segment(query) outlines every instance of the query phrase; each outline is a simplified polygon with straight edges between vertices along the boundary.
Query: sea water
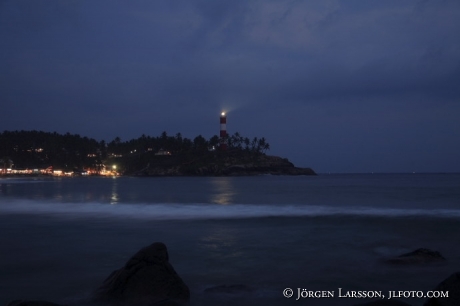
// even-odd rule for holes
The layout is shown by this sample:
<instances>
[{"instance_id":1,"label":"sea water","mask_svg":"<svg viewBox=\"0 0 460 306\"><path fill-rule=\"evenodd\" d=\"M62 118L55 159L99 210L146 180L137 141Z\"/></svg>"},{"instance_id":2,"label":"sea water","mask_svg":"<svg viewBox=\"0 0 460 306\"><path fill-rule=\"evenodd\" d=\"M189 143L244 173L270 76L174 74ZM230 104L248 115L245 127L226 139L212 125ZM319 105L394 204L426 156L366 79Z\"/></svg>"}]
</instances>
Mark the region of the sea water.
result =
<instances>
[{"instance_id":1,"label":"sea water","mask_svg":"<svg viewBox=\"0 0 460 306\"><path fill-rule=\"evenodd\" d=\"M191 305L352 305L372 300L338 296L340 291L381 291L386 297L391 290L429 291L451 274L460 271L460 174L349 174L345 175L226 177L176 177L139 178L125 177L106 178L96 177L59 178L0 178L0 306L14 299L46 300L71 305L86 305L85 301L113 270L120 268L139 249L159 240L167 245L172 265L191 290ZM442 263L421 265L388 265L384 260L423 247L438 251L448 260ZM243 285L253 290L234 294L218 293L205 293L205 289L223 285ZM298 298L298 291L332 291L334 298ZM285 298L282 293L287 287L293 290L293 298ZM404 301L421 306L425 300L416 298Z\"/></svg>"}]
</instances>

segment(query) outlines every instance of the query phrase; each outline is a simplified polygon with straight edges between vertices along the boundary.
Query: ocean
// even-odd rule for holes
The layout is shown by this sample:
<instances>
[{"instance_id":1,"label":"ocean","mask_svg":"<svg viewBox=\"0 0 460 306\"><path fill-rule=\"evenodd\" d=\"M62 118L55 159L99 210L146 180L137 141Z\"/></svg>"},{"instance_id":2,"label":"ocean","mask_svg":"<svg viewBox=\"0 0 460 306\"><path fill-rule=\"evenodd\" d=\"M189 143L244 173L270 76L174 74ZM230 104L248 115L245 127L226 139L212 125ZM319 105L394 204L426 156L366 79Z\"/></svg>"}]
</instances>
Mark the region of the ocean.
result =
<instances>
[{"instance_id":1,"label":"ocean","mask_svg":"<svg viewBox=\"0 0 460 306\"><path fill-rule=\"evenodd\" d=\"M371 301L371 298L338 297L339 291L380 291L387 296L389 291L415 290L426 292L460 268L460 174L325 174L316 176L192 177L158 177L152 178L116 177L45 178L41 177L0 178L0 306L14 299L44 300L71 305L86 305L85 300L113 270L119 268L141 248L159 240L167 245L171 264L191 290L191 305L352 305ZM384 260L422 247L438 251L446 258L446 262L420 265L390 265ZM204 289L223 285L243 285L253 290L234 294L220 293L205 293ZM296 299L301 289L312 291L331 291L334 297ZM415 306L425 303L423 298L401 299ZM282 293L287 287L293 290L293 297L285 298Z\"/></svg>"}]
</instances>

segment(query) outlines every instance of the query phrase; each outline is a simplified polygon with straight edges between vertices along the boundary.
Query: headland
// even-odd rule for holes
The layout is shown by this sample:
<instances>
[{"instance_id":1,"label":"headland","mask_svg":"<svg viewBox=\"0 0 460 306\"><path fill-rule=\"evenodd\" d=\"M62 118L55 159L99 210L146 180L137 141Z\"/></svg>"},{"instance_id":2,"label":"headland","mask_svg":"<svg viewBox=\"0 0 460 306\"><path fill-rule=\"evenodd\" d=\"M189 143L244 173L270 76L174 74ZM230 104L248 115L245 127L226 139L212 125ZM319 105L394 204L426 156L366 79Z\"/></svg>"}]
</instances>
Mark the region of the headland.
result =
<instances>
[{"instance_id":1,"label":"headland","mask_svg":"<svg viewBox=\"0 0 460 306\"><path fill-rule=\"evenodd\" d=\"M251 139L242 136L238 133L222 137L215 135L208 140L200 135L192 139L184 138L179 132L174 136L168 136L166 132L157 137L143 135L138 138L122 142L118 136L110 142L100 141L79 135L51 133L36 131L6 131L0 134L0 175L5 176L47 175L58 176L117 176L121 175L128 176L241 176L270 174L275 175L313 175L317 174L310 168L303 168L295 167L288 159L276 156L271 156L264 153L271 148L264 137Z\"/></svg>"}]
</instances>

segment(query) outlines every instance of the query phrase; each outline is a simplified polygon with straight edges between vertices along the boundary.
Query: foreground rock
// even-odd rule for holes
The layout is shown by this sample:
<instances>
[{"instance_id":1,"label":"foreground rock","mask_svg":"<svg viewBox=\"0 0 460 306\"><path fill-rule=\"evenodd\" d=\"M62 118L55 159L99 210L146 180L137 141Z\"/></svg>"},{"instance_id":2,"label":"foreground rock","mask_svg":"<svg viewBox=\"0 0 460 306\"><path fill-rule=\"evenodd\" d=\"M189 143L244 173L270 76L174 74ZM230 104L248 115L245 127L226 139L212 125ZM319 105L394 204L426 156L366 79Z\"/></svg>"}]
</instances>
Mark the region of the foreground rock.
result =
<instances>
[{"instance_id":1,"label":"foreground rock","mask_svg":"<svg viewBox=\"0 0 460 306\"><path fill-rule=\"evenodd\" d=\"M460 306L460 272L458 272L453 274L439 284L433 291L437 291L448 292L448 298L430 298L423 306Z\"/></svg>"},{"instance_id":2,"label":"foreground rock","mask_svg":"<svg viewBox=\"0 0 460 306\"><path fill-rule=\"evenodd\" d=\"M386 260L387 263L396 264L419 264L428 263L441 262L446 260L439 252L430 250L425 248L421 248L412 252L400 255L400 256Z\"/></svg>"},{"instance_id":3,"label":"foreground rock","mask_svg":"<svg viewBox=\"0 0 460 306\"><path fill-rule=\"evenodd\" d=\"M166 246L162 243L158 242L140 250L120 269L115 271L106 279L101 287L93 294L93 301L95 302L113 305L161 306L171 306L188 305L190 297L190 293L189 289L176 272L169 262L169 257Z\"/></svg>"}]
</instances>

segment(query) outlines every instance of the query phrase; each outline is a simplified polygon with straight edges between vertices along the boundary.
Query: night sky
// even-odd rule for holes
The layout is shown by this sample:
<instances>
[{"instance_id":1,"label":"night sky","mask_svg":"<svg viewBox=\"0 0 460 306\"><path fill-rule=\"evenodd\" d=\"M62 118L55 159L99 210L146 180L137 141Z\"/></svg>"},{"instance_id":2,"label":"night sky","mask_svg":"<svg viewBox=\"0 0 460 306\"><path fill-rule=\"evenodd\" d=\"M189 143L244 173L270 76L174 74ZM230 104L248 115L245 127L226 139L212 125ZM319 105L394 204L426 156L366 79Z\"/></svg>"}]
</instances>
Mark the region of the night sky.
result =
<instances>
[{"instance_id":1,"label":"night sky","mask_svg":"<svg viewBox=\"0 0 460 306\"><path fill-rule=\"evenodd\" d=\"M265 137L271 146L270 154L289 158L296 166L311 167L319 173L338 172L460 172L460 0L316 0L312 1L228 0L101 1L65 0L0 0L0 130L33 130L77 134L109 142L118 136L124 141L146 134L158 137L163 130L172 136L179 132L188 139L200 135L208 138L219 133L219 115L223 110L228 112L227 129L230 134L237 132L248 137Z\"/></svg>"}]
</instances>

